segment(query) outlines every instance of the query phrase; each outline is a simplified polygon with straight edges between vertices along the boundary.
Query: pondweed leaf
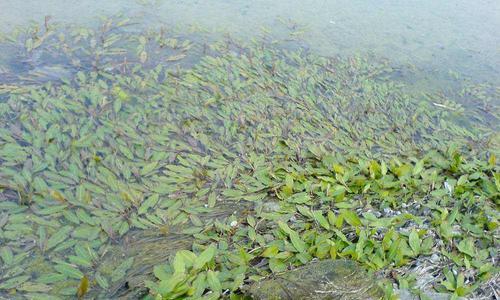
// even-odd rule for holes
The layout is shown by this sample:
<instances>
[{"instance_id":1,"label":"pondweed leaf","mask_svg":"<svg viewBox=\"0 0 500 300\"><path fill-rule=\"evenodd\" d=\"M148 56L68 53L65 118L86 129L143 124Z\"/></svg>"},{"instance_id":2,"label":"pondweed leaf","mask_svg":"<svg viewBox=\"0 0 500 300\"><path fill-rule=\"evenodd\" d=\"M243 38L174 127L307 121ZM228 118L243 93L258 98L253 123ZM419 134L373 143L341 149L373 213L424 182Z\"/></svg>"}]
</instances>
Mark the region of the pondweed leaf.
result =
<instances>
[{"instance_id":1,"label":"pondweed leaf","mask_svg":"<svg viewBox=\"0 0 500 300\"><path fill-rule=\"evenodd\" d=\"M2 258L3 264L8 265L12 264L14 260L14 256L12 251L10 247L6 246L5 246L0 249L0 257Z\"/></svg>"},{"instance_id":2,"label":"pondweed leaf","mask_svg":"<svg viewBox=\"0 0 500 300\"><path fill-rule=\"evenodd\" d=\"M330 228L330 225L326 218L324 217L322 212L320 211L313 211L312 213L314 217L315 220L323 227L327 230L331 229Z\"/></svg>"},{"instance_id":3,"label":"pondweed leaf","mask_svg":"<svg viewBox=\"0 0 500 300\"><path fill-rule=\"evenodd\" d=\"M210 245L202 252L198 255L193 264L193 268L196 270L202 269L202 268L214 258L217 252L217 250L215 246L214 245Z\"/></svg>"},{"instance_id":4,"label":"pondweed leaf","mask_svg":"<svg viewBox=\"0 0 500 300\"><path fill-rule=\"evenodd\" d=\"M71 264L87 268L93 267L91 261L86 258L79 256L68 256L68 259Z\"/></svg>"},{"instance_id":5,"label":"pondweed leaf","mask_svg":"<svg viewBox=\"0 0 500 300\"><path fill-rule=\"evenodd\" d=\"M56 232L48 239L46 248L49 250L61 243L68 238L73 228L70 226L65 226Z\"/></svg>"},{"instance_id":6,"label":"pondweed leaf","mask_svg":"<svg viewBox=\"0 0 500 300\"><path fill-rule=\"evenodd\" d=\"M350 210L341 210L340 214L344 219L347 223L353 226L357 227L362 225L361 221L355 212L354 212Z\"/></svg>"},{"instance_id":7,"label":"pondweed leaf","mask_svg":"<svg viewBox=\"0 0 500 300\"><path fill-rule=\"evenodd\" d=\"M71 278L78 279L82 278L84 276L82 272L76 267L73 266L69 264L58 264L53 268L62 274L66 276Z\"/></svg>"},{"instance_id":8,"label":"pondweed leaf","mask_svg":"<svg viewBox=\"0 0 500 300\"><path fill-rule=\"evenodd\" d=\"M24 275L20 276L14 277L13 278L7 279L4 281L0 282L0 290L5 290L15 288L22 284L30 279L30 276Z\"/></svg>"},{"instance_id":9,"label":"pondweed leaf","mask_svg":"<svg viewBox=\"0 0 500 300\"><path fill-rule=\"evenodd\" d=\"M159 162L155 161L153 162L152 162L143 166L140 172L141 175L146 175L154 170L155 170L158 165L158 163Z\"/></svg>"},{"instance_id":10,"label":"pondweed leaf","mask_svg":"<svg viewBox=\"0 0 500 300\"><path fill-rule=\"evenodd\" d=\"M417 175L421 173L424 167L424 162L423 160L419 160L415 165L414 169L413 170L413 175Z\"/></svg>"},{"instance_id":11,"label":"pondweed leaf","mask_svg":"<svg viewBox=\"0 0 500 300\"><path fill-rule=\"evenodd\" d=\"M262 257L266 257L270 258L274 257L278 254L279 250L279 249L276 245L272 245L264 250L261 255Z\"/></svg>"},{"instance_id":12,"label":"pondweed leaf","mask_svg":"<svg viewBox=\"0 0 500 300\"><path fill-rule=\"evenodd\" d=\"M114 269L111 275L111 281L114 282L118 281L119 280L125 276L127 271L131 268L134 262L134 257L130 257L125 260L118 266Z\"/></svg>"},{"instance_id":13,"label":"pondweed leaf","mask_svg":"<svg viewBox=\"0 0 500 300\"><path fill-rule=\"evenodd\" d=\"M421 241L418 234L415 230L412 230L409 236L409 244L415 255L418 255L420 253Z\"/></svg>"},{"instance_id":14,"label":"pondweed leaf","mask_svg":"<svg viewBox=\"0 0 500 300\"><path fill-rule=\"evenodd\" d=\"M149 208L151 208L155 206L158 203L159 199L159 195L157 194L153 194L145 200L139 208L138 210L138 214L143 214L147 212Z\"/></svg>"},{"instance_id":15,"label":"pondweed leaf","mask_svg":"<svg viewBox=\"0 0 500 300\"><path fill-rule=\"evenodd\" d=\"M458 244L457 247L459 251L468 255L471 257L475 257L475 249L473 240L470 238L469 238L461 240Z\"/></svg>"},{"instance_id":16,"label":"pondweed leaf","mask_svg":"<svg viewBox=\"0 0 500 300\"><path fill-rule=\"evenodd\" d=\"M175 28L126 30L120 27L129 21L106 19L96 28L61 28L50 24L24 30L0 43L0 49L17 49L11 61L32 61L34 68L11 70L2 59L0 85L0 245L0 282L13 297L39 299L46 293L53 299L74 297L86 271L94 298L115 299L121 291L133 298L151 271L159 279L147 284L148 293L162 299L232 297L229 293L271 272L284 272L318 258L354 259L367 268L398 275L401 267L409 275L397 281L412 290L412 265L427 270L425 259L416 263L417 256L433 254L455 270L448 273L435 263L430 287L442 288L454 295L472 293L469 283L481 290L495 272L482 266L494 265L495 232L498 228L496 209L500 180L496 159L495 110L496 88L488 84L468 86L459 97L430 92L418 97L393 79L390 63L370 57L323 57L287 41L283 46L269 34L262 40L241 43L234 37L203 46L212 37L199 32L177 33ZM471 105L461 105L447 98L467 98ZM198 256L186 249L205 249Z\"/></svg>"},{"instance_id":17,"label":"pondweed leaf","mask_svg":"<svg viewBox=\"0 0 500 300\"><path fill-rule=\"evenodd\" d=\"M207 287L207 277L205 273L201 273L197 275L193 282L192 286L194 290L192 293L194 298L201 297L205 291L205 290Z\"/></svg>"},{"instance_id":18,"label":"pondweed leaf","mask_svg":"<svg viewBox=\"0 0 500 300\"><path fill-rule=\"evenodd\" d=\"M299 193L295 194L285 200L288 202L298 204L306 204L310 202L311 198L307 193L303 192L304 193Z\"/></svg>"},{"instance_id":19,"label":"pondweed leaf","mask_svg":"<svg viewBox=\"0 0 500 300\"><path fill-rule=\"evenodd\" d=\"M222 292L222 286L217 275L218 272L213 271L208 269L206 279L208 284L210 288L215 294L220 295Z\"/></svg>"},{"instance_id":20,"label":"pondweed leaf","mask_svg":"<svg viewBox=\"0 0 500 300\"><path fill-rule=\"evenodd\" d=\"M36 282L37 282L45 284L50 284L52 283L64 281L67 277L65 274L54 273L50 274L49 272L49 274L45 274L40 276L41 277L36 278Z\"/></svg>"},{"instance_id":21,"label":"pondweed leaf","mask_svg":"<svg viewBox=\"0 0 500 300\"><path fill-rule=\"evenodd\" d=\"M299 234L290 228L286 223L279 221L278 220L278 224L281 229L282 230L288 235L293 245L297 251L301 253L307 250L307 247L304 241L300 238Z\"/></svg>"},{"instance_id":22,"label":"pondweed leaf","mask_svg":"<svg viewBox=\"0 0 500 300\"><path fill-rule=\"evenodd\" d=\"M216 206L215 205L217 200L216 194L213 192L209 194L208 199L208 206L212 208Z\"/></svg>"},{"instance_id":23,"label":"pondweed leaf","mask_svg":"<svg viewBox=\"0 0 500 300\"><path fill-rule=\"evenodd\" d=\"M16 288L18 290L31 293L36 292L45 293L49 292L52 288L52 287L46 284L40 283L25 282L20 286Z\"/></svg>"},{"instance_id":24,"label":"pondweed leaf","mask_svg":"<svg viewBox=\"0 0 500 300\"><path fill-rule=\"evenodd\" d=\"M96 273L95 275L95 279L98 285L103 289L107 289L109 286L109 284L106 278L101 275L100 273Z\"/></svg>"},{"instance_id":25,"label":"pondweed leaf","mask_svg":"<svg viewBox=\"0 0 500 300\"><path fill-rule=\"evenodd\" d=\"M67 208L67 205L56 205L58 206L53 206L38 210L37 213L37 214L44 215L52 215L61 212Z\"/></svg>"},{"instance_id":26,"label":"pondweed leaf","mask_svg":"<svg viewBox=\"0 0 500 300\"><path fill-rule=\"evenodd\" d=\"M173 261L173 268L175 273L185 273L186 271L186 264L184 261L184 256L179 254L176 254Z\"/></svg>"},{"instance_id":27,"label":"pondweed leaf","mask_svg":"<svg viewBox=\"0 0 500 300\"><path fill-rule=\"evenodd\" d=\"M99 236L100 228L96 226L83 225L79 225L73 232L72 235L74 238L85 239L90 241L95 239Z\"/></svg>"}]
</instances>

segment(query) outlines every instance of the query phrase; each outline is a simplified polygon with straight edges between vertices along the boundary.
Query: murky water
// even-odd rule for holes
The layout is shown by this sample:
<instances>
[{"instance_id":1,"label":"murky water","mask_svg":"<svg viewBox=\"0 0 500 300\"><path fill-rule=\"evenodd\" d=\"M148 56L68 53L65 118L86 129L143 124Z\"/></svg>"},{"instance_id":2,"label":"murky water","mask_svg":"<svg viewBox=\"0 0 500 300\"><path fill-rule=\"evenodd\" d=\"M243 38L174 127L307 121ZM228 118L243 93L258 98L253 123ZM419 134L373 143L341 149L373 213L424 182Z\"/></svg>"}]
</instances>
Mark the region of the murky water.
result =
<instances>
[{"instance_id":1,"label":"murky water","mask_svg":"<svg viewBox=\"0 0 500 300\"><path fill-rule=\"evenodd\" d=\"M389 172L374 161L396 156L401 159L388 167L398 179L406 171L426 181L423 156L434 151L449 152L457 164L462 163L457 149L465 152L464 157L488 157L494 168L499 147L500 65L500 1L372 1L319 0L315 1L171 1L167 0L87 1L26 1L0 0L0 261L0 299L48 299L140 297L159 289L151 280L154 267L164 263L179 249L202 249L201 245L216 241L220 252L240 245L247 268L265 266L259 262L250 266L250 253L266 248L276 230L257 232L249 213L265 225L281 219L295 224L300 211L317 208L329 197L343 203L346 191L355 194L345 198L354 203L371 191L371 184L351 186L340 162L370 161L369 174L372 180ZM259 277L235 267L224 277L224 296L241 293L239 286ZM326 181L311 185L301 173L326 155L325 162L335 175L329 179L322 166L312 172ZM452 191L457 179L434 178L431 186L443 197ZM205 297L218 297L211 281ZM336 208L362 210L350 202ZM301 263L312 259L299 249ZM287 268L273 261L272 271ZM241 279L231 288L227 278ZM331 227L321 214L322 228ZM305 248L289 234L296 248ZM485 190L494 190L494 184L487 181ZM420 185L396 182L395 186ZM295 251L284 247L282 254Z\"/></svg>"}]
</instances>

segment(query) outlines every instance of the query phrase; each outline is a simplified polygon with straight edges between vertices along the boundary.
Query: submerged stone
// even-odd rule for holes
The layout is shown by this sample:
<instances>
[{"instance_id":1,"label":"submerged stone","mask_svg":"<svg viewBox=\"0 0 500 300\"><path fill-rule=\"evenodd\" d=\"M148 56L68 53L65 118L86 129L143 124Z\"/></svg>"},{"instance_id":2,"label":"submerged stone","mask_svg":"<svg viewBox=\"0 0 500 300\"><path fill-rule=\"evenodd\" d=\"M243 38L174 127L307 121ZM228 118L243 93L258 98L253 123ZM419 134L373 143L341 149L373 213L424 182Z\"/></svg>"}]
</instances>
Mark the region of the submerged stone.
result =
<instances>
[{"instance_id":1,"label":"submerged stone","mask_svg":"<svg viewBox=\"0 0 500 300\"><path fill-rule=\"evenodd\" d=\"M248 288L248 292L253 299L260 300L273 300L284 299L288 300L311 299L343 299L347 300L362 299L380 299L384 294L377 284L375 277L368 273L353 261L347 260L325 260L313 262L309 264L273 277L255 283Z\"/></svg>"},{"instance_id":2,"label":"submerged stone","mask_svg":"<svg viewBox=\"0 0 500 300\"><path fill-rule=\"evenodd\" d=\"M425 295L425 299L432 300L449 300L453 297L450 294L440 293L429 291L423 292L422 294L423 296L414 295L409 291L405 289L401 290L400 289L397 293L399 297L399 299L404 300L415 300L424 299L423 295L424 297ZM459 298L455 298L458 299L465 299L461 297Z\"/></svg>"}]
</instances>

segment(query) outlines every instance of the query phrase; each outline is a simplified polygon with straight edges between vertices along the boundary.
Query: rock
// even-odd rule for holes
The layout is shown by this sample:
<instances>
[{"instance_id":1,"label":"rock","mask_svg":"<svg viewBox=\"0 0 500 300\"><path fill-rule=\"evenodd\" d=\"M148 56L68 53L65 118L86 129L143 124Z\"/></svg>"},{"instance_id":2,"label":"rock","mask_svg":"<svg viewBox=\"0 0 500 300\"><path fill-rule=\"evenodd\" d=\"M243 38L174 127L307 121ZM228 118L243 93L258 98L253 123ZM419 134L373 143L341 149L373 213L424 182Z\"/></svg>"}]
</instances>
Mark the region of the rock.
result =
<instances>
[{"instance_id":1,"label":"rock","mask_svg":"<svg viewBox=\"0 0 500 300\"><path fill-rule=\"evenodd\" d=\"M433 292L428 291L430 292L424 292L421 294L425 295L425 299L434 300L448 300L452 297L448 294ZM402 290L396 291L396 294L398 294L400 300L416 300L423 299L423 298L417 295L411 294L408 290L404 289ZM456 298L459 299L464 299L462 298Z\"/></svg>"},{"instance_id":2,"label":"rock","mask_svg":"<svg viewBox=\"0 0 500 300\"><path fill-rule=\"evenodd\" d=\"M306 265L273 277L257 282L247 288L247 292L253 299L260 300L272 300L327 299L361 300L376 299L383 297L383 291L378 286L374 277L361 268L358 264L353 261L345 260L325 260L321 261L312 262Z\"/></svg>"}]
</instances>

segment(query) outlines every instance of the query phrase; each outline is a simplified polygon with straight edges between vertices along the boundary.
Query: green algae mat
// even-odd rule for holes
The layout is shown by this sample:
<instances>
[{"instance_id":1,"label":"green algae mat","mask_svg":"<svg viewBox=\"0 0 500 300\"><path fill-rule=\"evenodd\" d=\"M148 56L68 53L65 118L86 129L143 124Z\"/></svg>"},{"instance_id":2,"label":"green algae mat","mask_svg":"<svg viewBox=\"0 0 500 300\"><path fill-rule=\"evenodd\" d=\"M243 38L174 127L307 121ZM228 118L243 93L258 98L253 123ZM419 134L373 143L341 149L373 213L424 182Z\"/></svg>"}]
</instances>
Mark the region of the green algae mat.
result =
<instances>
[{"instance_id":1,"label":"green algae mat","mask_svg":"<svg viewBox=\"0 0 500 300\"><path fill-rule=\"evenodd\" d=\"M0 299L247 299L380 299L397 299L401 289L425 299L425 292L439 292L454 297L493 297L498 279L498 210L500 185L499 152L500 88L486 84L464 83L463 89L451 94L413 93L398 77L389 62L371 57L321 57L307 50L300 42L266 36L250 42L193 31L183 33L162 28L145 30L130 29L126 20L105 19L99 28L58 27L50 24L21 29L1 39L2 53L0 72Z\"/></svg>"}]
</instances>

